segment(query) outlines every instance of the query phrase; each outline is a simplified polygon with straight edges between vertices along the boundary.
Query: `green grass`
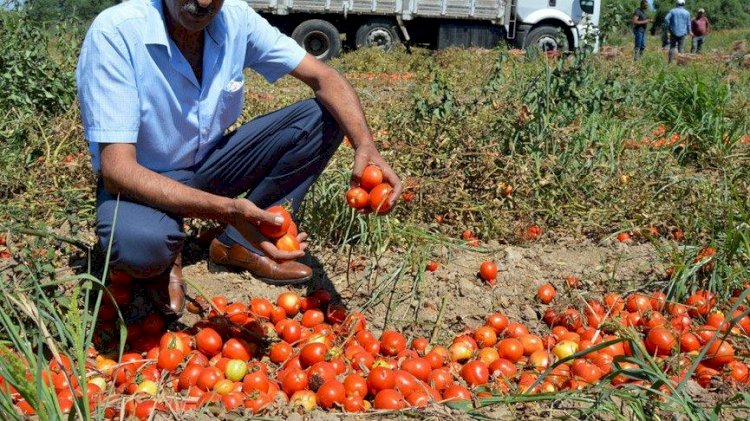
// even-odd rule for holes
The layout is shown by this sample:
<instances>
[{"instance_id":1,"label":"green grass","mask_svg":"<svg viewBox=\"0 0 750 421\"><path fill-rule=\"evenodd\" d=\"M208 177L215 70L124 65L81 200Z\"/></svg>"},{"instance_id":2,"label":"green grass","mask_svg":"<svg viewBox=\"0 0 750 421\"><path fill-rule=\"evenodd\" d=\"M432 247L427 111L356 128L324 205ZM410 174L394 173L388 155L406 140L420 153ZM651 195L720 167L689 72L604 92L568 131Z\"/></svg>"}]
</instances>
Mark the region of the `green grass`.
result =
<instances>
[{"instance_id":1,"label":"green grass","mask_svg":"<svg viewBox=\"0 0 750 421\"><path fill-rule=\"evenodd\" d=\"M708 288L725 298L750 278L750 198L750 146L740 140L750 132L750 71L710 59L730 52L732 41L749 38L748 30L714 33L706 47L720 51L686 66L667 66L654 38L645 59L634 65L626 55L615 61L599 55L550 62L540 57L516 57L503 48L491 51L457 50L382 53L376 50L356 51L331 63L349 77L360 95L380 149L415 194L414 201L402 204L389 219L358 215L342 205L352 160L352 149L342 147L305 202L302 224L320 246L371 256L370 278L381 282L355 285L371 298L357 304L365 310L385 301L389 312L416 294L430 250L440 244L460 248L459 233L469 227L483 239L523 244L528 225L539 224L547 234L542 241L604 239L619 231L637 232L652 225L665 234L679 228L687 234L684 243L656 242L660 257L675 267L675 276L657 285L677 299L699 288ZM86 245L93 244L94 184L75 100L54 111L41 111L33 105L3 111L0 133L9 140L0 146L0 226L14 260L0 260L0 346L13 348L19 354L0 353L0 374L41 412L41 419L59 419L54 394L41 380L41 369L61 351L72 359L77 376L85 372L85 352L92 343L95 319L88 310L102 300L101 282L84 266L71 271L73 257L86 258ZM576 402L575 415L588 418L600 411L615 419L624 415L614 401L621 402L636 419L678 412L692 419L710 419L735 406L747 408L748 395L736 395L714 407L702 407L680 390L659 401L665 374L659 365L642 352L635 357L641 370L630 375L648 378L652 388L615 390L600 388L570 394L497 396L482 403L488 405L570 400ZM307 88L288 77L273 86L248 73L246 105L242 122L311 95ZM53 56L69 84L77 40L47 47L59 52ZM640 143L659 127L681 138L675 145L659 148ZM708 245L717 248L713 271L702 270L708 261L694 262L699 249ZM386 270L378 266L379 260L396 249L402 258ZM9 412L9 395L0 392L0 411ZM90 415L84 398L75 405L84 417ZM407 80L391 80L390 74L411 73ZM624 35L616 39L627 52L630 40ZM514 188L511 197L501 193L506 184ZM24 380L26 367L34 381ZM61 87L74 93L74 86Z\"/></svg>"}]
</instances>

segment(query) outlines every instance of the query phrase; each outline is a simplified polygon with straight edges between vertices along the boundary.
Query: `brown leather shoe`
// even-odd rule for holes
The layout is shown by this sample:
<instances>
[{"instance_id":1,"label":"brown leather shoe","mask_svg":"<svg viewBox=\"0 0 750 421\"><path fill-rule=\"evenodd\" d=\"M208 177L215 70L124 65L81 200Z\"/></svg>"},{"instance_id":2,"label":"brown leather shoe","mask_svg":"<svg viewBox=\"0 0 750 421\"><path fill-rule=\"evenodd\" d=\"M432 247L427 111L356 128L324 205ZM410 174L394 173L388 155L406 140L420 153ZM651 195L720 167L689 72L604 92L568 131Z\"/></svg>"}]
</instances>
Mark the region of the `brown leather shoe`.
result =
<instances>
[{"instance_id":1,"label":"brown leather shoe","mask_svg":"<svg viewBox=\"0 0 750 421\"><path fill-rule=\"evenodd\" d=\"M307 265L294 261L277 262L270 258L253 253L239 244L235 244L230 247L221 243L218 239L214 239L211 243L209 250L209 256L210 262L217 265L249 271L255 277L263 282L274 285L296 285L305 283L312 278L312 269Z\"/></svg>"},{"instance_id":2,"label":"brown leather shoe","mask_svg":"<svg viewBox=\"0 0 750 421\"><path fill-rule=\"evenodd\" d=\"M179 317L183 314L186 303L186 288L183 279L181 267L182 265L181 253L177 255L169 272L147 281L148 283L145 288L148 297L157 308L166 315Z\"/></svg>"}]
</instances>

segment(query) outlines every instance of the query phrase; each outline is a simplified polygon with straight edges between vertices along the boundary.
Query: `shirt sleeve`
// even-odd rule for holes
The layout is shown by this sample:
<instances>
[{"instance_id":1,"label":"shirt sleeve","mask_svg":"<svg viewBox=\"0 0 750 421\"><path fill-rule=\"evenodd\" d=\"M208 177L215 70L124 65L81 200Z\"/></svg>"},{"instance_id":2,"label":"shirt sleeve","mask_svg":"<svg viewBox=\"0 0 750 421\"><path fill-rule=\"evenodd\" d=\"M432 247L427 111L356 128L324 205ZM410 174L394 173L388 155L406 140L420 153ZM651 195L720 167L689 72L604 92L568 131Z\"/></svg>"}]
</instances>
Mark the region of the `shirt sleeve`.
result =
<instances>
[{"instance_id":1,"label":"shirt sleeve","mask_svg":"<svg viewBox=\"0 0 750 421\"><path fill-rule=\"evenodd\" d=\"M112 34L91 28L83 44L76 73L80 106L85 136L90 142L115 143L136 143L140 121L140 110L135 74L124 40L119 34Z\"/></svg>"},{"instance_id":2,"label":"shirt sleeve","mask_svg":"<svg viewBox=\"0 0 750 421\"><path fill-rule=\"evenodd\" d=\"M254 11L248 7L248 15L247 20L248 30L247 49L245 59L245 66L253 69L263 76L267 81L272 83L295 69L306 55L306 51L291 38L283 34L276 28L271 25Z\"/></svg>"}]
</instances>

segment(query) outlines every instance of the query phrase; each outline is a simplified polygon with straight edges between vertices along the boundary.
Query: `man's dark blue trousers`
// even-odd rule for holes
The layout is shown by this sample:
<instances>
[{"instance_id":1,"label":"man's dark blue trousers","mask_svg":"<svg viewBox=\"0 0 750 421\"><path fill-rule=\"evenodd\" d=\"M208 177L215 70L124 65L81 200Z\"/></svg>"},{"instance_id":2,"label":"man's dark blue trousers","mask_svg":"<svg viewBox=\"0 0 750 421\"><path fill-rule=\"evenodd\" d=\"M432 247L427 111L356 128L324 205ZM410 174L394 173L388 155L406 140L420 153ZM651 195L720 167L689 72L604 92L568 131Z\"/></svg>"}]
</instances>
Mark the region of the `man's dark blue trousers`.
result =
<instances>
[{"instance_id":1,"label":"man's dark blue trousers","mask_svg":"<svg viewBox=\"0 0 750 421\"><path fill-rule=\"evenodd\" d=\"M162 175L192 187L221 196L236 197L243 194L257 206L263 209L276 204L290 203L294 214L298 209L307 191L323 170L343 139L343 133L333 118L316 99L308 99L257 118L224 137L202 162L191 168L166 172ZM96 230L101 245L106 251L112 238L110 265L113 269L123 270L138 279L156 276L168 270L182 248L185 237L182 218L127 198L116 196L106 192L100 179L97 194ZM239 243L251 250L260 253L230 224L219 239L228 244ZM117 220L114 234L111 230L117 208Z\"/></svg>"}]
</instances>

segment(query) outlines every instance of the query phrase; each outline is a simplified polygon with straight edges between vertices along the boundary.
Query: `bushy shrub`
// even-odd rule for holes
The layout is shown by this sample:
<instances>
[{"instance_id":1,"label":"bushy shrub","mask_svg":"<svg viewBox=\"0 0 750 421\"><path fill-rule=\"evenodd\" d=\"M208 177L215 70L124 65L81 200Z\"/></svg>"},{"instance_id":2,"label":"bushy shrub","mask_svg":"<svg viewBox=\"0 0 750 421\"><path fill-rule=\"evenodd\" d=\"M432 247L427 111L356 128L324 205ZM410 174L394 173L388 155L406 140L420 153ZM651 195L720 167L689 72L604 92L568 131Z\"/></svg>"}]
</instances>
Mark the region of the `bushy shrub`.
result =
<instances>
[{"instance_id":1,"label":"bushy shrub","mask_svg":"<svg viewBox=\"0 0 750 421\"><path fill-rule=\"evenodd\" d=\"M23 12L5 11L0 13L0 80L0 109L48 115L56 114L69 108L76 95L74 71L81 38L75 29L73 34L69 25L64 33L58 26L51 28L32 22Z\"/></svg>"}]
</instances>

